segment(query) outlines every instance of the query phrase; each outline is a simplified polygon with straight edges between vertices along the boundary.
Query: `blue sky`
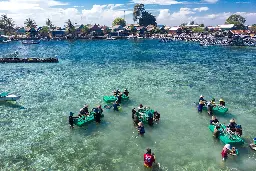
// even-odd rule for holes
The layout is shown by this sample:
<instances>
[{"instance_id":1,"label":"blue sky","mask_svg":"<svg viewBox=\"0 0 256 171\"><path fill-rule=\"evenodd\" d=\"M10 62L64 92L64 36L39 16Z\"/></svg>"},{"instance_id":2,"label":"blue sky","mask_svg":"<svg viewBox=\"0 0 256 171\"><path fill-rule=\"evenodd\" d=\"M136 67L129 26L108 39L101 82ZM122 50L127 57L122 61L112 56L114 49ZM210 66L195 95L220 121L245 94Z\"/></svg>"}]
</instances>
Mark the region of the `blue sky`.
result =
<instances>
[{"instance_id":1,"label":"blue sky","mask_svg":"<svg viewBox=\"0 0 256 171\"><path fill-rule=\"evenodd\" d=\"M134 4L139 3L145 4L145 9L149 11L156 16L157 22L158 24L162 24L170 26L174 26L193 21L197 23L203 23L206 25L216 25L223 24L228 16L235 13L242 15L247 19L246 24L251 24L256 23L256 0L0 0L0 14L7 14L8 16L13 18L18 26L22 26L26 18L31 18L35 20L38 25L44 25L46 18L50 18L56 26L63 26L65 22L69 19L75 23L80 24L93 24L95 23L103 25L111 25L112 21L117 17L124 17L124 9L126 12L126 16L125 16L127 23L133 23L132 16L132 12Z\"/></svg>"}]
</instances>

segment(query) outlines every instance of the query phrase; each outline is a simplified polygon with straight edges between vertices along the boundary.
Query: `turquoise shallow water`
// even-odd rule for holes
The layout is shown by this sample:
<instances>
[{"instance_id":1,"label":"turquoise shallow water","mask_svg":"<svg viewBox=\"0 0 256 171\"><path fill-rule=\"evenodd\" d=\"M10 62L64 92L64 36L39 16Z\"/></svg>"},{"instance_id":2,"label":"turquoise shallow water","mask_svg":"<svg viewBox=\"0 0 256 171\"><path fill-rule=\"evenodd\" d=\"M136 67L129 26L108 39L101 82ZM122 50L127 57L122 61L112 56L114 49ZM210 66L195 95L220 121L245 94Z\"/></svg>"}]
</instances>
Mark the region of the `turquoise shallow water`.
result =
<instances>
[{"instance_id":1,"label":"turquoise shallow water","mask_svg":"<svg viewBox=\"0 0 256 171\"><path fill-rule=\"evenodd\" d=\"M256 115L255 105L256 87L256 48L202 47L192 43L176 42L165 44L152 40L146 40L138 42L124 40L122 41L108 41L42 42L38 45L25 46L18 42L7 44L0 44L0 57L17 50L22 57L51 57L58 55L61 63L55 64L1 64L0 81L0 90L14 92L22 96L17 104L7 103L0 103L0 124L1 128L0 137L0 170L103 170L118 171L122 170L133 171L147 170L143 168L143 154L148 146L155 154L161 167L153 170L207 170L211 171L220 170L256 170L256 154L247 146L256 135L255 131ZM224 116L219 116L220 121L227 123L233 116L243 127L243 136L245 140L245 145L239 148L240 155L235 158L231 157L223 164L220 154L223 144L213 139L211 133L208 128L209 118L206 113L198 114L195 107L194 103L202 93L208 99L212 97L218 98L223 97L229 109L229 113ZM116 88L129 88L131 101L123 104L123 111L119 113L104 109L105 117L100 125L91 124L81 128L77 127L71 131L68 125L68 115L70 111L77 112L87 102L91 108L99 104L103 104L102 95L108 95ZM145 137L135 138L136 129L134 129L131 118L131 108L136 107L141 103L154 109L161 113L161 122L152 128L145 126L146 132Z\"/></svg>"}]
</instances>

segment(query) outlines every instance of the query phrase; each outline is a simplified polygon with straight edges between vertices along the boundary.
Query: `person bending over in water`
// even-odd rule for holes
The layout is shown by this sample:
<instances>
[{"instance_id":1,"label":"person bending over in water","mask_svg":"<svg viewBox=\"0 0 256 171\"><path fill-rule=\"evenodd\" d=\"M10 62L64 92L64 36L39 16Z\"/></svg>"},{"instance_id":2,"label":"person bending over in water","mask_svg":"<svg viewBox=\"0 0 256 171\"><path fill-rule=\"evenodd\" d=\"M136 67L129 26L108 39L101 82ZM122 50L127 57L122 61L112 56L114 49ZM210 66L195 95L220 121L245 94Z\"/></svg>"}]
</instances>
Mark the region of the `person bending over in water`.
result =
<instances>
[{"instance_id":1,"label":"person bending over in water","mask_svg":"<svg viewBox=\"0 0 256 171\"><path fill-rule=\"evenodd\" d=\"M121 104L122 98L122 93L121 93L117 96L117 100L119 104Z\"/></svg>"},{"instance_id":2,"label":"person bending over in water","mask_svg":"<svg viewBox=\"0 0 256 171\"><path fill-rule=\"evenodd\" d=\"M141 103L138 108L138 112L142 111L143 109L143 105Z\"/></svg>"},{"instance_id":3,"label":"person bending over in water","mask_svg":"<svg viewBox=\"0 0 256 171\"><path fill-rule=\"evenodd\" d=\"M138 125L137 130L138 128L138 134L142 136L144 135L145 131L144 127L142 122L139 122Z\"/></svg>"},{"instance_id":4,"label":"person bending over in water","mask_svg":"<svg viewBox=\"0 0 256 171\"><path fill-rule=\"evenodd\" d=\"M140 122L138 117L135 113L133 121L134 122L134 126L137 127L138 123Z\"/></svg>"},{"instance_id":5,"label":"person bending over in water","mask_svg":"<svg viewBox=\"0 0 256 171\"><path fill-rule=\"evenodd\" d=\"M123 93L125 95L128 97L129 93L127 89L125 89Z\"/></svg>"},{"instance_id":6,"label":"person bending over in water","mask_svg":"<svg viewBox=\"0 0 256 171\"><path fill-rule=\"evenodd\" d=\"M149 112L148 115L148 122L149 126L153 126L154 122L153 115L153 113Z\"/></svg>"},{"instance_id":7,"label":"person bending over in water","mask_svg":"<svg viewBox=\"0 0 256 171\"><path fill-rule=\"evenodd\" d=\"M136 111L134 107L132 110L132 119L134 119L135 114L136 116Z\"/></svg>"},{"instance_id":8,"label":"person bending over in water","mask_svg":"<svg viewBox=\"0 0 256 171\"><path fill-rule=\"evenodd\" d=\"M212 119L210 121L210 125L215 125L219 123L219 120L214 116L212 116Z\"/></svg>"},{"instance_id":9,"label":"person bending over in water","mask_svg":"<svg viewBox=\"0 0 256 171\"><path fill-rule=\"evenodd\" d=\"M225 107L225 101L222 99L220 99L219 102L220 102L219 106L224 107Z\"/></svg>"},{"instance_id":10,"label":"person bending over in water","mask_svg":"<svg viewBox=\"0 0 256 171\"><path fill-rule=\"evenodd\" d=\"M199 99L199 103L201 101L205 102L207 100L205 100L203 95L201 95Z\"/></svg>"},{"instance_id":11,"label":"person bending over in water","mask_svg":"<svg viewBox=\"0 0 256 171\"><path fill-rule=\"evenodd\" d=\"M151 149L148 148L146 153L144 155L144 166L148 168L151 168L153 164L154 162L155 164L155 157L153 152L151 155Z\"/></svg>"},{"instance_id":12,"label":"person bending over in water","mask_svg":"<svg viewBox=\"0 0 256 171\"><path fill-rule=\"evenodd\" d=\"M220 126L216 125L218 126L215 126L213 134L213 137L218 138L219 138L220 132L222 132L218 129L220 129Z\"/></svg>"},{"instance_id":13,"label":"person bending over in water","mask_svg":"<svg viewBox=\"0 0 256 171\"><path fill-rule=\"evenodd\" d=\"M121 105L117 102L119 101L115 101L115 103L113 105L113 110L115 111L119 111L118 106L119 106Z\"/></svg>"},{"instance_id":14,"label":"person bending over in water","mask_svg":"<svg viewBox=\"0 0 256 171\"><path fill-rule=\"evenodd\" d=\"M256 138L253 139L254 143L251 143L249 146L254 150L256 150Z\"/></svg>"},{"instance_id":15,"label":"person bending over in water","mask_svg":"<svg viewBox=\"0 0 256 171\"><path fill-rule=\"evenodd\" d=\"M156 110L154 113L154 121L159 121L160 117L160 112L159 114Z\"/></svg>"},{"instance_id":16,"label":"person bending over in water","mask_svg":"<svg viewBox=\"0 0 256 171\"><path fill-rule=\"evenodd\" d=\"M78 116L82 117L80 116L85 115L83 116L89 115L89 111L88 106L86 103L84 107L80 109L80 112Z\"/></svg>"}]
</instances>

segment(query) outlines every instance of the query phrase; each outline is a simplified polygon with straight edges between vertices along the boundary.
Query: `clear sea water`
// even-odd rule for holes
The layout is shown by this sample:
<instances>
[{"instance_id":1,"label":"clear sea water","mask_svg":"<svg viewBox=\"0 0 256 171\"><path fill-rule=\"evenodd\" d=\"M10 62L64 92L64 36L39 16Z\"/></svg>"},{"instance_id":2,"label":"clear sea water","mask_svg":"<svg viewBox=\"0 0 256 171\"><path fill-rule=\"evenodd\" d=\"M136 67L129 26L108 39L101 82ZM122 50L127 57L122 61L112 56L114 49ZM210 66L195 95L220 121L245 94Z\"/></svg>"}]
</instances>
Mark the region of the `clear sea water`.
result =
<instances>
[{"instance_id":1,"label":"clear sea water","mask_svg":"<svg viewBox=\"0 0 256 171\"><path fill-rule=\"evenodd\" d=\"M23 97L16 103L0 103L0 170L46 170L52 171L56 170L117 171L141 171L148 170L143 167L143 154L148 146L156 155L156 159L160 164L160 168L155 166L153 170L183 171L181 170L196 171L236 170L243 171L251 171L256 170L256 155L248 146L256 135L255 127L256 121L256 48L220 47L201 47L195 43L178 42L160 43L156 40L144 40L137 42L127 40L109 41L101 41L56 41L42 42L38 45L23 45L19 42L13 42L9 44L0 44L0 57L18 51L20 57L53 57L57 54L61 62L54 64L0 64L0 91L7 91L17 93ZM212 134L208 128L210 118L205 112L198 114L194 104L202 93L207 100L213 97L217 99L224 98L229 109L229 113L224 116L217 116L222 123L227 123L231 118L235 118L243 127L244 145L239 147L239 156L229 158L226 162L222 162L220 154L224 144L213 139ZM99 126L94 123L70 130L68 123L69 111L77 113L86 102L91 108L104 103L102 99L103 95L110 95L115 88L123 89L127 87L130 92L130 101L123 104L121 112L104 109L105 116ZM161 115L161 121L152 128L145 125L146 132L145 136L136 138L136 130L132 124L131 109L141 103L158 111Z\"/></svg>"}]
</instances>

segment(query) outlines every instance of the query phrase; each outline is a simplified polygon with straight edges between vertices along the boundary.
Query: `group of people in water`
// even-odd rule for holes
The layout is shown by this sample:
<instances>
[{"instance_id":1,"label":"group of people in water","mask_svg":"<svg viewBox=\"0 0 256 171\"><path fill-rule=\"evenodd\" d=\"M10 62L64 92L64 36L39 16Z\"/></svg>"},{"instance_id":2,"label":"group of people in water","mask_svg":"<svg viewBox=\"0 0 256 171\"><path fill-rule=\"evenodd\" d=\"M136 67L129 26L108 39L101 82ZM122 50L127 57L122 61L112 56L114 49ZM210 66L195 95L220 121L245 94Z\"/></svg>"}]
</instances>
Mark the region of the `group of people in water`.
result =
<instances>
[{"instance_id":1,"label":"group of people in water","mask_svg":"<svg viewBox=\"0 0 256 171\"><path fill-rule=\"evenodd\" d=\"M215 100L214 98L209 102L206 101L202 95L201 95L199 99L198 110L198 112L202 113L203 106L207 105L207 110L208 114L212 116L211 120L210 121L210 125L214 125L213 137L218 138L219 138L220 134L223 132L227 134L232 138L233 135L237 135L239 137L243 136L242 135L242 126L237 124L234 118L231 119L228 125L220 124L219 121L216 116L213 115L213 110L211 109L215 106L217 106L215 102ZM223 148L221 152L222 158L224 162L228 157L228 154L234 156L236 156L238 153L237 149L234 147L232 147L232 149L230 144L226 144ZM222 99L220 99L219 102L221 104L217 105L220 107L225 107L225 101ZM255 150L256 150L256 138L254 138L254 143L250 144L250 147Z\"/></svg>"},{"instance_id":2,"label":"group of people in water","mask_svg":"<svg viewBox=\"0 0 256 171\"><path fill-rule=\"evenodd\" d=\"M73 117L74 113L70 112L69 121L70 128L74 128L74 119L79 118L83 118L84 120L91 115L95 116L94 117L94 119L96 123L100 123L101 122L101 118L103 113L103 110L100 104L98 107L94 108L93 107L90 113L89 111L89 107L88 109L89 105L87 104L85 104L80 110L80 111L78 115L79 116L74 116Z\"/></svg>"},{"instance_id":3,"label":"group of people in water","mask_svg":"<svg viewBox=\"0 0 256 171\"><path fill-rule=\"evenodd\" d=\"M136 108L133 108L132 111L132 117L134 125L138 130L138 134L142 136L144 135L145 131L143 124L143 121L148 123L150 125L148 126L153 126L154 122L155 122L159 121L160 117L160 113L156 112L158 111L154 111L154 112L149 110L149 107L143 107L143 106L141 103L138 108L138 111L136 111ZM147 110L147 114L146 112Z\"/></svg>"},{"instance_id":4,"label":"group of people in water","mask_svg":"<svg viewBox=\"0 0 256 171\"><path fill-rule=\"evenodd\" d=\"M204 106L207 106L207 110L209 115L213 115L213 107L217 106L221 107L225 107L225 101L221 98L219 101L219 105L216 104L215 99L216 98L212 98L212 100L208 102L205 100L203 95L201 95L199 99L198 110L199 113L201 113L203 109Z\"/></svg>"}]
</instances>

